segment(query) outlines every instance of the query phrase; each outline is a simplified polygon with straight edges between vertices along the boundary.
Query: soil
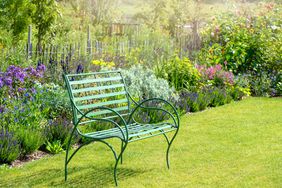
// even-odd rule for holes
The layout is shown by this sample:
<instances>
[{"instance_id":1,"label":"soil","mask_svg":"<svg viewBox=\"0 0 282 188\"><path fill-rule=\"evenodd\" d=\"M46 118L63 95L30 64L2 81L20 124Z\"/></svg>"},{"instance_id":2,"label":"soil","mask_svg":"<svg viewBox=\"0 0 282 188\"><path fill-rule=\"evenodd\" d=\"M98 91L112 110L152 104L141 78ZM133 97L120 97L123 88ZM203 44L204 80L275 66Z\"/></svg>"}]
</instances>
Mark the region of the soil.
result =
<instances>
[{"instance_id":1,"label":"soil","mask_svg":"<svg viewBox=\"0 0 282 188\"><path fill-rule=\"evenodd\" d=\"M17 160L13 161L11 165L9 166L12 168L17 167L21 167L25 164L29 162L34 161L40 159L44 157L50 156L50 154L42 151L37 151L31 154L26 156L22 159Z\"/></svg>"}]
</instances>

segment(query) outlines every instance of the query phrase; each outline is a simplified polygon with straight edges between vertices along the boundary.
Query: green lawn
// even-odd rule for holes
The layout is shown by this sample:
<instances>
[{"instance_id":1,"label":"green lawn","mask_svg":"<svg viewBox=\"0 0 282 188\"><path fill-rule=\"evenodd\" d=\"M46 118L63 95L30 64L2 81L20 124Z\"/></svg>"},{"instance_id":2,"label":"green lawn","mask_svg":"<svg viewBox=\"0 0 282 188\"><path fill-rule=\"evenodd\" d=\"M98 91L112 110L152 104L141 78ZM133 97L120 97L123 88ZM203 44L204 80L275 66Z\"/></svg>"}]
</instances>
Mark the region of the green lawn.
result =
<instances>
[{"instance_id":1,"label":"green lawn","mask_svg":"<svg viewBox=\"0 0 282 188\"><path fill-rule=\"evenodd\" d=\"M181 119L181 129L171 149L171 169L167 171L165 160L166 143L164 137L157 137L129 144L124 156L124 164L120 165L118 173L120 187L268 187L282 187L282 98L249 98L242 101L211 109L198 113L185 115ZM55 186L62 187L114 187L112 172L114 161L112 154L106 146L98 143L89 145L80 151L71 162L69 172L69 180L64 183L64 153L29 163L20 168L8 169L0 169L0 187L51 187Z\"/></svg>"}]
</instances>

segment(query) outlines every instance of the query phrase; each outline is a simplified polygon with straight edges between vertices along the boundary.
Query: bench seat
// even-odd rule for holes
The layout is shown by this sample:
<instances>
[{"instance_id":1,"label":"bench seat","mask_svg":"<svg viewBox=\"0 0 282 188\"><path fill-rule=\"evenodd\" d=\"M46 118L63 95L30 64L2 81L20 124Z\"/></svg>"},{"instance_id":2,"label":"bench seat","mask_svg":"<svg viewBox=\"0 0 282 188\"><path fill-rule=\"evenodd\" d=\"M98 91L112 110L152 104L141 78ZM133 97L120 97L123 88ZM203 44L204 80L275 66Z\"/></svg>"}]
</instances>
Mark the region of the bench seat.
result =
<instances>
[{"instance_id":1,"label":"bench seat","mask_svg":"<svg viewBox=\"0 0 282 188\"><path fill-rule=\"evenodd\" d=\"M128 138L129 142L132 142L141 139L154 136L168 132L173 131L177 129L174 124L172 124L165 122L167 123L149 124L138 124L136 123L128 125ZM95 139L106 139L116 137L123 139L123 137L122 133L119 128L111 128L113 129L109 129L90 133L85 134L85 136ZM122 127L122 131L125 133L126 132L125 127Z\"/></svg>"}]
</instances>

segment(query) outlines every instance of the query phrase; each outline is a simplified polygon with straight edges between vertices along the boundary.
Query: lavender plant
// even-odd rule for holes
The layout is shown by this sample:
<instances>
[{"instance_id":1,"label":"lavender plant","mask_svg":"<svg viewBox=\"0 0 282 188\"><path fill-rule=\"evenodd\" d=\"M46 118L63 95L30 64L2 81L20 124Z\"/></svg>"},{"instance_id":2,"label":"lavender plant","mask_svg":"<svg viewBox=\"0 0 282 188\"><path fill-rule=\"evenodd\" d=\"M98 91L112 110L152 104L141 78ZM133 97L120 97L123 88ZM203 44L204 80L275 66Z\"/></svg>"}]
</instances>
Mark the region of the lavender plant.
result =
<instances>
[{"instance_id":1,"label":"lavender plant","mask_svg":"<svg viewBox=\"0 0 282 188\"><path fill-rule=\"evenodd\" d=\"M11 132L6 129L2 128L1 130L0 128L0 164L6 163L10 163L14 160L17 159L20 154L20 146L18 141L15 136L13 132Z\"/></svg>"}]
</instances>

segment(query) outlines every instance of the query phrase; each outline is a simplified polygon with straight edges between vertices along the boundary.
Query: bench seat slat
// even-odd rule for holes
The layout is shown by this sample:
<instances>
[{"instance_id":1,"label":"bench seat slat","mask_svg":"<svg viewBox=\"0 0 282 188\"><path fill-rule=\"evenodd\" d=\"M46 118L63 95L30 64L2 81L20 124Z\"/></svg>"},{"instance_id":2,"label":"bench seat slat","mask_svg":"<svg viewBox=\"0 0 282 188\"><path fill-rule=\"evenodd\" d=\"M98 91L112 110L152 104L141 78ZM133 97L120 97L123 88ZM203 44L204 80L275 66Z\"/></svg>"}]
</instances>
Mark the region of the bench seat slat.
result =
<instances>
[{"instance_id":1,"label":"bench seat slat","mask_svg":"<svg viewBox=\"0 0 282 188\"><path fill-rule=\"evenodd\" d=\"M98 99L110 97L122 95L125 95L126 93L125 91L121 91L121 92L108 93L104 94L94 95L81 97L77 98L79 97L74 98L75 103L76 102L78 101L89 100Z\"/></svg>"},{"instance_id":2,"label":"bench seat slat","mask_svg":"<svg viewBox=\"0 0 282 188\"><path fill-rule=\"evenodd\" d=\"M71 86L72 85L84 84L95 83L103 82L112 81L118 81L122 79L120 76L118 77L107 77L103 78L91 79L84 79L76 81L71 81L69 82Z\"/></svg>"},{"instance_id":3,"label":"bench seat slat","mask_svg":"<svg viewBox=\"0 0 282 188\"><path fill-rule=\"evenodd\" d=\"M156 135L162 134L160 131L168 132L176 129L172 124L168 123L163 123L161 124L149 124L143 125L139 124L131 125L128 126L129 138L129 139L138 140L144 138L141 136L148 135L150 136L144 136L146 137L150 137ZM115 137L123 138L122 134L118 128L111 128L113 129L109 129L105 130L91 133L84 134L88 136L89 136L93 138L104 139L108 138ZM125 133L125 129L123 126L122 128Z\"/></svg>"},{"instance_id":4,"label":"bench seat slat","mask_svg":"<svg viewBox=\"0 0 282 188\"><path fill-rule=\"evenodd\" d=\"M77 108L80 110L87 109L89 109L97 107L110 105L115 104L120 104L128 102L128 101L125 97L124 99L116 100L109 101L97 103L84 105L79 106L78 104Z\"/></svg>"},{"instance_id":5,"label":"bench seat slat","mask_svg":"<svg viewBox=\"0 0 282 188\"><path fill-rule=\"evenodd\" d=\"M73 94L78 93L93 91L97 91L102 90L111 89L124 87L124 84L115 84L113 85L101 86L95 87L91 87L79 89L72 89L72 92Z\"/></svg>"}]
</instances>

